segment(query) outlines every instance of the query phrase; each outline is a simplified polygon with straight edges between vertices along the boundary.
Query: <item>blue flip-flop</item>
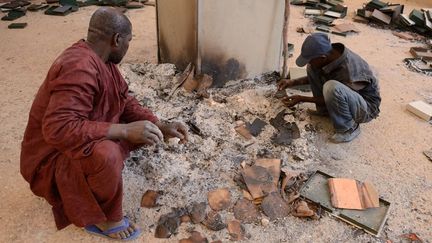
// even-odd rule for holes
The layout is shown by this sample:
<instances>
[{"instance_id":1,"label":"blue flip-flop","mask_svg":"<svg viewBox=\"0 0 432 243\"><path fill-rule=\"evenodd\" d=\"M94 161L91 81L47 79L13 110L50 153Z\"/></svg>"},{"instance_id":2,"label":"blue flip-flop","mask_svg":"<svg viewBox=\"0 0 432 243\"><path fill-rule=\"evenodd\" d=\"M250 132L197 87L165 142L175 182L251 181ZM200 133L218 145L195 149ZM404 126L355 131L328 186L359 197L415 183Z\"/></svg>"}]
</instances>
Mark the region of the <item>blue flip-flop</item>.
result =
<instances>
[{"instance_id":1,"label":"blue flip-flop","mask_svg":"<svg viewBox=\"0 0 432 243\"><path fill-rule=\"evenodd\" d=\"M126 229L129 227L129 222L128 218L124 217L121 225L107 230L103 231L100 229L95 225L86 226L85 229L88 233L100 236L106 238L114 240L126 241L136 239L140 234L141 233L139 229L136 229L129 237L122 239L118 239L110 237L109 234L117 233Z\"/></svg>"}]
</instances>

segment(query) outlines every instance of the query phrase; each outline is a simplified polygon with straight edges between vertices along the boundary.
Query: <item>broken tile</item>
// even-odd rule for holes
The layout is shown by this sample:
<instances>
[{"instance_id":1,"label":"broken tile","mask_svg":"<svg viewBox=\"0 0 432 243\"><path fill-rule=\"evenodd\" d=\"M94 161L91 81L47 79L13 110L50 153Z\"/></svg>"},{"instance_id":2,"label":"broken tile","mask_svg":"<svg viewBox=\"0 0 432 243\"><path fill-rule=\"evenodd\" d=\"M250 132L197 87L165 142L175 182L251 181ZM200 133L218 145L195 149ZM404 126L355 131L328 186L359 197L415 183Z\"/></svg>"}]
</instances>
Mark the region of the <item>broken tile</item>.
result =
<instances>
[{"instance_id":1,"label":"broken tile","mask_svg":"<svg viewBox=\"0 0 432 243\"><path fill-rule=\"evenodd\" d=\"M256 137L260 134L263 129L267 124L266 122L261 120L262 119L256 118L253 122L252 124L248 123L247 122L246 127L249 131L252 136Z\"/></svg>"},{"instance_id":2,"label":"broken tile","mask_svg":"<svg viewBox=\"0 0 432 243\"><path fill-rule=\"evenodd\" d=\"M432 61L432 49L429 49L421 47L412 47L411 49L410 47L410 52L413 56L417 58L421 58L425 60L426 61Z\"/></svg>"},{"instance_id":3,"label":"broken tile","mask_svg":"<svg viewBox=\"0 0 432 243\"><path fill-rule=\"evenodd\" d=\"M414 36L413 37L410 33L406 32L399 32L393 31L392 34L400 38L407 40L411 40L415 39Z\"/></svg>"},{"instance_id":4,"label":"broken tile","mask_svg":"<svg viewBox=\"0 0 432 243\"><path fill-rule=\"evenodd\" d=\"M203 221L204 221L206 214L206 203L204 202L198 203L194 202L189 210L189 215L193 223L197 224L202 222Z\"/></svg>"},{"instance_id":5,"label":"broken tile","mask_svg":"<svg viewBox=\"0 0 432 243\"><path fill-rule=\"evenodd\" d=\"M182 208L178 208L180 209L173 209L173 211L167 214L161 216L158 222L158 224L155 231L155 237L158 238L168 238L173 234L177 233L177 229L181 223L180 218L187 213L187 210Z\"/></svg>"},{"instance_id":6,"label":"broken tile","mask_svg":"<svg viewBox=\"0 0 432 243\"><path fill-rule=\"evenodd\" d=\"M309 34L314 32L314 28L310 26L301 26L303 27L299 27L295 30L299 33L304 33Z\"/></svg>"},{"instance_id":7,"label":"broken tile","mask_svg":"<svg viewBox=\"0 0 432 243\"><path fill-rule=\"evenodd\" d=\"M248 200L250 201L254 200L253 199L251 195L248 191L244 190L242 190L243 197Z\"/></svg>"},{"instance_id":8,"label":"broken tile","mask_svg":"<svg viewBox=\"0 0 432 243\"><path fill-rule=\"evenodd\" d=\"M286 202L283 200L279 194L274 192L265 197L261 204L262 209L265 215L266 215L271 219L269 220L274 220L279 218L283 218L289 215L290 209Z\"/></svg>"},{"instance_id":9,"label":"broken tile","mask_svg":"<svg viewBox=\"0 0 432 243\"><path fill-rule=\"evenodd\" d=\"M206 237L202 236L202 234L196 231L192 231L191 234L191 236L189 238L183 239L180 240L179 243L208 243L208 241Z\"/></svg>"},{"instance_id":10,"label":"broken tile","mask_svg":"<svg viewBox=\"0 0 432 243\"><path fill-rule=\"evenodd\" d=\"M49 5L47 4L31 4L28 8L27 6L27 10L32 11L36 11L44 9L49 7Z\"/></svg>"},{"instance_id":11,"label":"broken tile","mask_svg":"<svg viewBox=\"0 0 432 243\"><path fill-rule=\"evenodd\" d=\"M191 218L187 215L182 215L180 219L181 223L186 223L191 222Z\"/></svg>"},{"instance_id":12,"label":"broken tile","mask_svg":"<svg viewBox=\"0 0 432 243\"><path fill-rule=\"evenodd\" d=\"M198 86L199 82L195 79L194 75L195 71L195 66L190 63L187 67L183 72L179 79L181 80L185 80L180 82L181 85L186 91L191 92L195 90Z\"/></svg>"},{"instance_id":13,"label":"broken tile","mask_svg":"<svg viewBox=\"0 0 432 243\"><path fill-rule=\"evenodd\" d=\"M294 212L292 212L292 215L298 217L311 217L315 215L315 212L309 208L308 204L304 201L299 201L299 203L297 204Z\"/></svg>"},{"instance_id":14,"label":"broken tile","mask_svg":"<svg viewBox=\"0 0 432 243\"><path fill-rule=\"evenodd\" d=\"M377 9L375 9L372 14L371 17L371 19L375 20L381 23L387 24L387 25L391 23L391 17L383 13Z\"/></svg>"},{"instance_id":15,"label":"broken tile","mask_svg":"<svg viewBox=\"0 0 432 243\"><path fill-rule=\"evenodd\" d=\"M403 14L400 15L401 19L399 20L401 20L403 24L409 27L410 26L414 26L416 23L410 19L407 15Z\"/></svg>"},{"instance_id":16,"label":"broken tile","mask_svg":"<svg viewBox=\"0 0 432 243\"><path fill-rule=\"evenodd\" d=\"M359 23L367 24L369 23L369 19L363 17L356 15L358 16L354 16L353 18L353 21Z\"/></svg>"},{"instance_id":17,"label":"broken tile","mask_svg":"<svg viewBox=\"0 0 432 243\"><path fill-rule=\"evenodd\" d=\"M236 132L240 134L242 136L247 140L253 139L252 138L252 136L248 129L247 129L245 124L243 123L241 124L236 126L235 128Z\"/></svg>"},{"instance_id":18,"label":"broken tile","mask_svg":"<svg viewBox=\"0 0 432 243\"><path fill-rule=\"evenodd\" d=\"M405 234L398 236L401 238L410 240L413 243L423 243L423 240L418 237L415 233L408 233L410 234Z\"/></svg>"},{"instance_id":19,"label":"broken tile","mask_svg":"<svg viewBox=\"0 0 432 243\"><path fill-rule=\"evenodd\" d=\"M244 168L241 173L248 189L253 199L261 198L272 192L277 191L277 189L273 182L273 178L269 171L265 168L260 166L254 166L256 165Z\"/></svg>"},{"instance_id":20,"label":"broken tile","mask_svg":"<svg viewBox=\"0 0 432 243\"><path fill-rule=\"evenodd\" d=\"M257 209L254 204L250 201L245 199L239 199L235 205L233 209L234 214L235 218L245 223L253 223L257 221L259 217L259 213Z\"/></svg>"},{"instance_id":21,"label":"broken tile","mask_svg":"<svg viewBox=\"0 0 432 243\"><path fill-rule=\"evenodd\" d=\"M342 14L342 13L337 12L333 11L329 11L331 10L324 12L324 15L329 17L336 18L341 18Z\"/></svg>"},{"instance_id":22,"label":"broken tile","mask_svg":"<svg viewBox=\"0 0 432 243\"><path fill-rule=\"evenodd\" d=\"M356 12L357 15L364 18L369 19L371 17L372 13L372 11L370 11L363 9L358 9Z\"/></svg>"},{"instance_id":23,"label":"broken tile","mask_svg":"<svg viewBox=\"0 0 432 243\"><path fill-rule=\"evenodd\" d=\"M409 103L407 106L407 110L413 113L424 120L429 121L431 120L432 116L432 105L422 101L416 101Z\"/></svg>"},{"instance_id":24,"label":"broken tile","mask_svg":"<svg viewBox=\"0 0 432 243\"><path fill-rule=\"evenodd\" d=\"M141 207L151 208L154 207L158 206L157 204L157 200L162 193L162 191L147 190L143 195L141 201Z\"/></svg>"},{"instance_id":25,"label":"broken tile","mask_svg":"<svg viewBox=\"0 0 432 243\"><path fill-rule=\"evenodd\" d=\"M9 27L7 28L12 29L22 29L26 27L27 25L27 23L13 23L7 26Z\"/></svg>"},{"instance_id":26,"label":"broken tile","mask_svg":"<svg viewBox=\"0 0 432 243\"><path fill-rule=\"evenodd\" d=\"M8 3L1 5L1 8L5 9L9 9L11 10L23 7L32 4L28 1L20 0L14 0L16 1L11 1Z\"/></svg>"},{"instance_id":27,"label":"broken tile","mask_svg":"<svg viewBox=\"0 0 432 243\"><path fill-rule=\"evenodd\" d=\"M323 12L319 9L305 9L304 14L305 15L321 15L322 13Z\"/></svg>"},{"instance_id":28,"label":"broken tile","mask_svg":"<svg viewBox=\"0 0 432 243\"><path fill-rule=\"evenodd\" d=\"M342 24L338 24L333 27L336 30L340 32L360 32L354 24L348 23L344 23Z\"/></svg>"},{"instance_id":29,"label":"broken tile","mask_svg":"<svg viewBox=\"0 0 432 243\"><path fill-rule=\"evenodd\" d=\"M142 8L145 6L141 3L128 2L125 6L125 8L130 9L137 9Z\"/></svg>"},{"instance_id":30,"label":"broken tile","mask_svg":"<svg viewBox=\"0 0 432 243\"><path fill-rule=\"evenodd\" d=\"M336 18L344 18L347 14L348 8L347 6L340 4L338 4L334 6L329 10L335 12L340 13L340 16Z\"/></svg>"},{"instance_id":31,"label":"broken tile","mask_svg":"<svg viewBox=\"0 0 432 243\"><path fill-rule=\"evenodd\" d=\"M429 31L432 31L432 20L429 19L428 14L427 12L424 12L425 26Z\"/></svg>"},{"instance_id":32,"label":"broken tile","mask_svg":"<svg viewBox=\"0 0 432 243\"><path fill-rule=\"evenodd\" d=\"M220 214L215 211L210 211L206 216L204 221L202 223L209 229L215 231L219 231L225 228L226 228L227 225L222 221L222 218Z\"/></svg>"},{"instance_id":33,"label":"broken tile","mask_svg":"<svg viewBox=\"0 0 432 243\"><path fill-rule=\"evenodd\" d=\"M197 76L198 82L197 93L198 97L200 97L209 98L208 89L209 88L211 87L213 83L213 79L210 75L204 74Z\"/></svg>"},{"instance_id":34,"label":"broken tile","mask_svg":"<svg viewBox=\"0 0 432 243\"><path fill-rule=\"evenodd\" d=\"M279 181L280 173L281 160L279 159L257 159L255 163L255 165L260 166L265 168L269 171L273 178L273 183L274 181L275 186L277 186Z\"/></svg>"},{"instance_id":35,"label":"broken tile","mask_svg":"<svg viewBox=\"0 0 432 243\"><path fill-rule=\"evenodd\" d=\"M371 9L379 9L387 7L388 4L382 1L378 0L373 0L371 1L366 4L366 8Z\"/></svg>"},{"instance_id":36,"label":"broken tile","mask_svg":"<svg viewBox=\"0 0 432 243\"><path fill-rule=\"evenodd\" d=\"M318 24L331 25L334 19L329 17L323 16L317 16L312 20Z\"/></svg>"},{"instance_id":37,"label":"broken tile","mask_svg":"<svg viewBox=\"0 0 432 243\"><path fill-rule=\"evenodd\" d=\"M198 126L192 121L187 121L186 123L189 127L192 132L197 135L202 136L203 136L203 134Z\"/></svg>"},{"instance_id":38,"label":"broken tile","mask_svg":"<svg viewBox=\"0 0 432 243\"><path fill-rule=\"evenodd\" d=\"M8 12L7 15L3 16L1 19L1 20L8 21L13 21L23 16L25 16L26 12L25 11L17 10L12 10Z\"/></svg>"},{"instance_id":39,"label":"broken tile","mask_svg":"<svg viewBox=\"0 0 432 243\"><path fill-rule=\"evenodd\" d=\"M425 20L423 12L416 9L413 9L409 16L410 19L415 22L415 25L420 26L424 26L425 22Z\"/></svg>"},{"instance_id":40,"label":"broken tile","mask_svg":"<svg viewBox=\"0 0 432 243\"><path fill-rule=\"evenodd\" d=\"M286 123L284 127L280 128L280 130L273 135L271 139L272 139L272 143L284 146L287 146L291 144L293 139L296 139L300 137L300 132L298 127L296 123L294 122L290 122L292 123Z\"/></svg>"},{"instance_id":41,"label":"broken tile","mask_svg":"<svg viewBox=\"0 0 432 243\"><path fill-rule=\"evenodd\" d=\"M213 210L218 211L226 209L230 206L231 202L231 195L228 189L226 188L221 188L223 189L219 189L212 191L208 192L208 199L209 205Z\"/></svg>"},{"instance_id":42,"label":"broken tile","mask_svg":"<svg viewBox=\"0 0 432 243\"><path fill-rule=\"evenodd\" d=\"M294 122L286 122L284 118L286 114L286 110L283 110L277 114L275 118L270 119L270 124L278 130L272 137L272 142L279 145L286 146L290 145L293 139L296 139L300 137L300 131L296 123Z\"/></svg>"},{"instance_id":43,"label":"broken tile","mask_svg":"<svg viewBox=\"0 0 432 243\"><path fill-rule=\"evenodd\" d=\"M244 240L246 232L242 224L237 220L233 220L229 222L227 227L228 229L229 234L231 237L230 239L233 241L239 241Z\"/></svg>"}]
</instances>

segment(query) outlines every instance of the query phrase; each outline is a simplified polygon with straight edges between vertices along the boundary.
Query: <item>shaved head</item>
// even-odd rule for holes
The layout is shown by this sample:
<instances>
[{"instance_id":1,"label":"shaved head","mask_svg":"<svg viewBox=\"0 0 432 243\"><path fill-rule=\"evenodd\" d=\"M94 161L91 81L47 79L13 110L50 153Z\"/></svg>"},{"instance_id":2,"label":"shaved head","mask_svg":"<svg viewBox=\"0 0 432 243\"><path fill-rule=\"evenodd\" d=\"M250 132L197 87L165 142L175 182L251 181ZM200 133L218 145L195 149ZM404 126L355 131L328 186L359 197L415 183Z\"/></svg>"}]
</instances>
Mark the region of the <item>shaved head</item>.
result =
<instances>
[{"instance_id":1,"label":"shaved head","mask_svg":"<svg viewBox=\"0 0 432 243\"><path fill-rule=\"evenodd\" d=\"M109 38L113 35L117 33L123 36L125 36L131 33L131 23L127 17L122 13L114 8L106 7L102 7L95 11L90 20L88 33L88 37L93 37L94 34L96 38L105 37Z\"/></svg>"},{"instance_id":2,"label":"shaved head","mask_svg":"<svg viewBox=\"0 0 432 243\"><path fill-rule=\"evenodd\" d=\"M102 7L94 12L90 20L87 38L87 42L92 48L97 53L106 61L112 62L116 64L121 62L122 59L128 50L129 44L132 38L132 28L131 23L127 17L120 11L110 7Z\"/></svg>"}]
</instances>

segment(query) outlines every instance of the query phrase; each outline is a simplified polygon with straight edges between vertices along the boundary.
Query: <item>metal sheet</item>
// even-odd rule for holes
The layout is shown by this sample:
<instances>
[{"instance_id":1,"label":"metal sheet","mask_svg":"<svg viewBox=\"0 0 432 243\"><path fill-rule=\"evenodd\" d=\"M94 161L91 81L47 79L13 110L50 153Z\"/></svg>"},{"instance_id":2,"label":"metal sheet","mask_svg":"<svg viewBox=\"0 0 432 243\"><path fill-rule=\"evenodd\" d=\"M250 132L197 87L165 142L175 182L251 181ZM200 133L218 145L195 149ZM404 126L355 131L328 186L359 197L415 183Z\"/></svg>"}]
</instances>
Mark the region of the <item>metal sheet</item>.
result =
<instances>
[{"instance_id":1,"label":"metal sheet","mask_svg":"<svg viewBox=\"0 0 432 243\"><path fill-rule=\"evenodd\" d=\"M380 208L372 208L365 210L358 210L338 209L333 207L331 203L330 193L327 180L334 177L320 171L316 171L316 173L312 175L302 188L300 192L301 196L314 202L321 205L326 210L335 216L355 226L360 228L373 235L379 235L386 220L390 207L390 203L380 198Z\"/></svg>"}]
</instances>

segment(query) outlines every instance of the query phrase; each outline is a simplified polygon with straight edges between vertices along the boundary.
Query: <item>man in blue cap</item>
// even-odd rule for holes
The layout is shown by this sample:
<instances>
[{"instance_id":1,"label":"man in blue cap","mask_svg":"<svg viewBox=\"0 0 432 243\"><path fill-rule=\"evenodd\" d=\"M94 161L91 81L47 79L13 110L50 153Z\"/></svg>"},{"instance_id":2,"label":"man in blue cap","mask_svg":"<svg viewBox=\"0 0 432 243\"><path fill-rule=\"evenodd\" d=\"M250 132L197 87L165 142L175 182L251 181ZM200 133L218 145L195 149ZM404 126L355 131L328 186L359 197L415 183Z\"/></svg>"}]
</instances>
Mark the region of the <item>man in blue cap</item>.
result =
<instances>
[{"instance_id":1,"label":"man in blue cap","mask_svg":"<svg viewBox=\"0 0 432 243\"><path fill-rule=\"evenodd\" d=\"M301 102L311 102L316 104L317 114L330 116L336 133L329 139L335 143L350 142L360 134L360 128L359 124L368 122L377 117L380 111L379 108L381 100L379 92L378 82L366 61L356 54L340 43L332 43L327 35L323 33L315 33L308 36L302 45L301 54L296 60L296 64L301 67L307 65L307 76L296 79L282 79L278 84L278 89L282 90L293 86L305 84L310 84L312 89L313 97L297 95L289 96L284 98L283 102L289 107L293 106Z\"/></svg>"}]
</instances>

